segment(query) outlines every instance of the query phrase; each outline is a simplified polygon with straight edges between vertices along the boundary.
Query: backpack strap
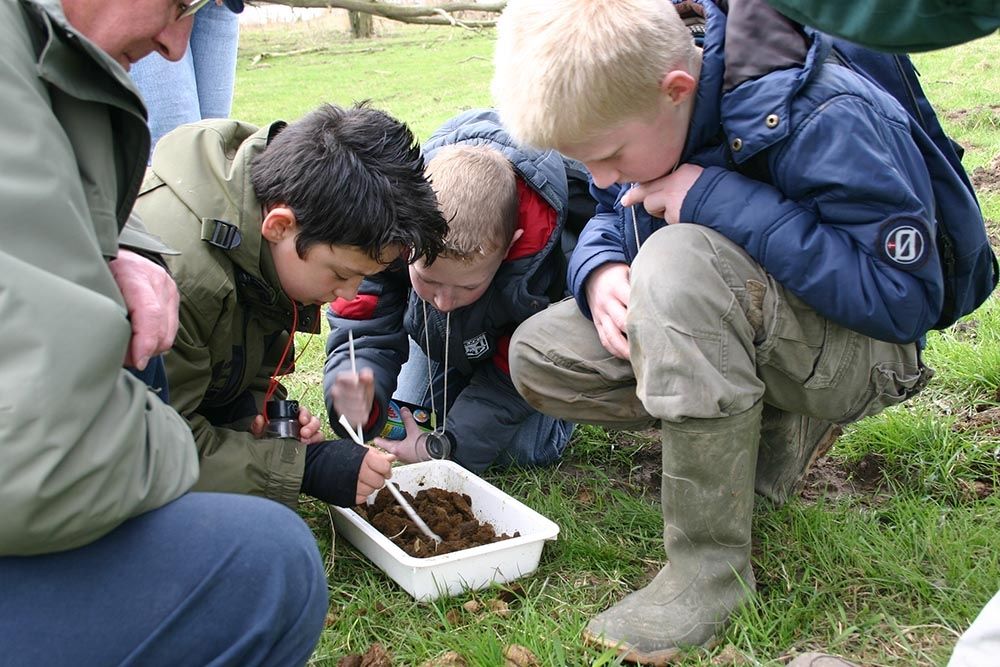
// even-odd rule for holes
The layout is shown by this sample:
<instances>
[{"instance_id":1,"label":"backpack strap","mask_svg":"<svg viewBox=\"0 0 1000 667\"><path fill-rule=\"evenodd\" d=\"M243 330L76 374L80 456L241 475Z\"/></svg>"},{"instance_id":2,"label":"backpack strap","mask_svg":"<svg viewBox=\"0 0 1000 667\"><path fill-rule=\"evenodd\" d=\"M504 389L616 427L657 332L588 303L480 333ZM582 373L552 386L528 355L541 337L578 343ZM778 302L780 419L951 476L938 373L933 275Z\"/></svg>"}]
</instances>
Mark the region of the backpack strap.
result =
<instances>
[{"instance_id":1,"label":"backpack strap","mask_svg":"<svg viewBox=\"0 0 1000 667\"><path fill-rule=\"evenodd\" d=\"M232 250L238 247L242 241L242 236L240 231L235 225L221 220L209 218L203 218L202 222L201 239L209 244L224 250Z\"/></svg>"}]
</instances>

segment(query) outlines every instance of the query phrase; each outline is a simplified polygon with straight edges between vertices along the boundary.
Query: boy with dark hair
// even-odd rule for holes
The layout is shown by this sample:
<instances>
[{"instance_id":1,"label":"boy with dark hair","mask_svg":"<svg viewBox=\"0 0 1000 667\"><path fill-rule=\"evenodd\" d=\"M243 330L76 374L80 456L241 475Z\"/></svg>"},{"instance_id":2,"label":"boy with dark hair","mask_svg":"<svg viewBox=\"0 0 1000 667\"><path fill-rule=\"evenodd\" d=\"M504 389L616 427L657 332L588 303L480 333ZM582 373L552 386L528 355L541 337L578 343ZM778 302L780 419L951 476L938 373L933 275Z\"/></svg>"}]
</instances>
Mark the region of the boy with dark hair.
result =
<instances>
[{"instance_id":1,"label":"boy with dark hair","mask_svg":"<svg viewBox=\"0 0 1000 667\"><path fill-rule=\"evenodd\" d=\"M420 259L365 281L356 300L337 299L328 312L330 326L325 373L327 405L334 425L342 414L371 434L382 433L389 415L391 398L435 409L439 422L433 436L419 430L408 408L400 410L406 433L401 440L377 438L375 443L408 462L448 456L471 471L480 472L492 464L548 465L558 461L573 430L572 423L537 413L514 389L507 367L507 344L516 325L565 294L565 261L560 240L570 212L571 174L576 173L586 201L582 167L553 151L537 151L517 146L500 126L493 110L470 110L446 122L424 146L428 175L449 228L444 251L434 263ZM352 368L347 336L353 329L359 373Z\"/></svg>"},{"instance_id":2,"label":"boy with dark hair","mask_svg":"<svg viewBox=\"0 0 1000 667\"><path fill-rule=\"evenodd\" d=\"M162 138L154 152L136 207L149 228L183 253L166 259L181 292L180 325L175 345L165 358L171 403L190 423L199 451L201 472L197 488L263 495L293 507L300 491L336 505L351 506L382 486L390 474L391 455L344 441L323 441L319 420L303 408L298 411L299 438L265 436L265 402L286 397L277 378L294 370L293 332L317 332L320 305L337 298L353 298L361 281L402 257L432 259L438 254L446 226L436 206L413 135L404 124L363 103L348 109L326 104L292 124L276 122L260 129L234 120L211 120L180 127Z\"/></svg>"},{"instance_id":3,"label":"boy with dark hair","mask_svg":"<svg viewBox=\"0 0 1000 667\"><path fill-rule=\"evenodd\" d=\"M511 343L511 371L517 388L541 411L564 418L617 427L660 426L663 468L661 498L667 563L649 584L590 621L584 638L645 664L666 664L684 647L715 645L730 614L755 590L750 555L754 489L780 503L790 496L812 461L830 447L839 427L903 401L920 391L933 373L921 363L922 336L941 319L944 303L976 306L995 285L988 246L961 287L966 292L946 302L945 274L936 246L935 192L922 149L928 138L895 98L858 73L832 60L828 37L784 21L761 0L727 4L710 0L510 0L499 24L493 90L504 123L520 142L557 149L587 164L599 205L571 259L569 283L575 296L522 324ZM969 216L979 207L955 175L952 192Z\"/></svg>"}]
</instances>

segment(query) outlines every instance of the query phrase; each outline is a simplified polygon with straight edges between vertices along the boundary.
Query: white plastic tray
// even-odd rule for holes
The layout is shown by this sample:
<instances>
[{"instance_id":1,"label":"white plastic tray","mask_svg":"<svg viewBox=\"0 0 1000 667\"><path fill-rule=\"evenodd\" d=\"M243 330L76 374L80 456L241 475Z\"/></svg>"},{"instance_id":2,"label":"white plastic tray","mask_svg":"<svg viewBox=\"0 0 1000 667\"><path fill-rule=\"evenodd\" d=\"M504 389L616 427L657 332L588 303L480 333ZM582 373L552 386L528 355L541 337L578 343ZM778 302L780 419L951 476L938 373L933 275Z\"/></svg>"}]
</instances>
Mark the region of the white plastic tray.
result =
<instances>
[{"instance_id":1,"label":"white plastic tray","mask_svg":"<svg viewBox=\"0 0 1000 667\"><path fill-rule=\"evenodd\" d=\"M537 568L545 540L555 540L559 531L558 525L454 462L441 460L394 467L392 479L401 489L415 495L420 489L433 487L469 495L473 512L478 520L491 524L498 534L519 532L521 536L494 543L427 558L415 558L407 554L351 509L332 507L334 523L337 531L418 601L426 601L513 580L532 572ZM368 498L368 505L374 502L374 494Z\"/></svg>"}]
</instances>

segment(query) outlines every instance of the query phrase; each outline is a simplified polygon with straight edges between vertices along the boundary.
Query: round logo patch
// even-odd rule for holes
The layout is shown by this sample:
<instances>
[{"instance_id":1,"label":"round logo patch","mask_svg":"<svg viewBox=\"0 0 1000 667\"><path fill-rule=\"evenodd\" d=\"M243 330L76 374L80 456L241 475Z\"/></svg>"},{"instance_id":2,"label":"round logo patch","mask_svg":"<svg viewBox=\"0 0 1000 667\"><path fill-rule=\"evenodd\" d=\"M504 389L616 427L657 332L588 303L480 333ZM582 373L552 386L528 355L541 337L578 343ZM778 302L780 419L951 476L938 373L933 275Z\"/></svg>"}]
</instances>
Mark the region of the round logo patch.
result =
<instances>
[{"instance_id":1,"label":"round logo patch","mask_svg":"<svg viewBox=\"0 0 1000 667\"><path fill-rule=\"evenodd\" d=\"M926 260L928 256L928 244L924 230L905 221L889 221L883 225L881 236L881 248L882 254L886 260L904 270L914 270L920 267Z\"/></svg>"}]
</instances>

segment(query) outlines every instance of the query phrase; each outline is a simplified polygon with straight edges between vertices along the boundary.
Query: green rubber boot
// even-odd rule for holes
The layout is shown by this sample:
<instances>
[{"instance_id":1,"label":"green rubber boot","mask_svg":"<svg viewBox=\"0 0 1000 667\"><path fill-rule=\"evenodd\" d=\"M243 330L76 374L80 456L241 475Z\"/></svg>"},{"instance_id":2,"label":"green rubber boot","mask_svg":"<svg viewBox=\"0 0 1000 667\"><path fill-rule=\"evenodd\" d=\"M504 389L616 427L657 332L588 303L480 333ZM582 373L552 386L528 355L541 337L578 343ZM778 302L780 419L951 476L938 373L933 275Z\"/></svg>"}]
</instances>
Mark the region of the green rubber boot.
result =
<instances>
[{"instance_id":1,"label":"green rubber boot","mask_svg":"<svg viewBox=\"0 0 1000 667\"><path fill-rule=\"evenodd\" d=\"M770 499L779 506L800 491L806 474L815 461L825 455L842 432L842 428L834 423L790 413L766 404L762 412L761 437L757 465L755 486L758 493Z\"/></svg>"},{"instance_id":2,"label":"green rubber boot","mask_svg":"<svg viewBox=\"0 0 1000 667\"><path fill-rule=\"evenodd\" d=\"M753 593L755 585L750 559L754 480L761 416L761 403L740 415L717 419L690 419L680 424L666 423L662 426L663 474L661 492L665 547L669 562L649 584L591 620L584 632L584 640L595 645L616 648L626 661L665 666L686 647L713 647L730 613Z\"/></svg>"}]
</instances>

